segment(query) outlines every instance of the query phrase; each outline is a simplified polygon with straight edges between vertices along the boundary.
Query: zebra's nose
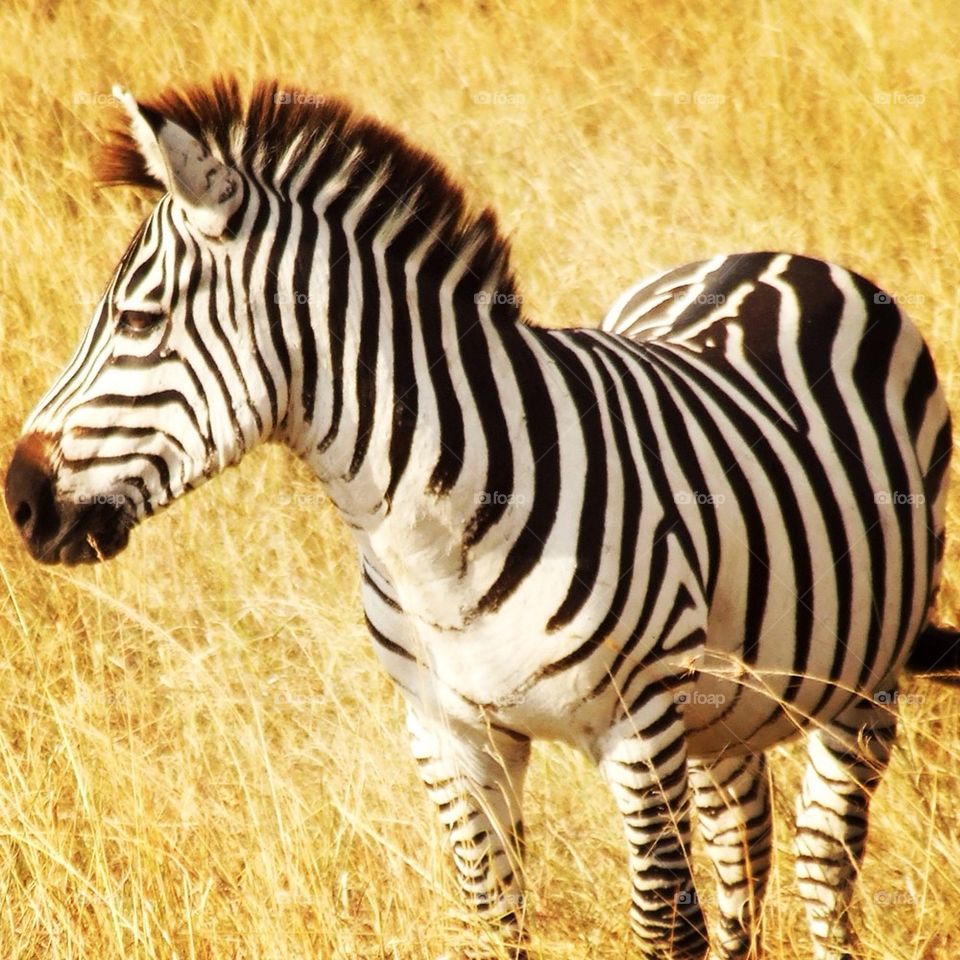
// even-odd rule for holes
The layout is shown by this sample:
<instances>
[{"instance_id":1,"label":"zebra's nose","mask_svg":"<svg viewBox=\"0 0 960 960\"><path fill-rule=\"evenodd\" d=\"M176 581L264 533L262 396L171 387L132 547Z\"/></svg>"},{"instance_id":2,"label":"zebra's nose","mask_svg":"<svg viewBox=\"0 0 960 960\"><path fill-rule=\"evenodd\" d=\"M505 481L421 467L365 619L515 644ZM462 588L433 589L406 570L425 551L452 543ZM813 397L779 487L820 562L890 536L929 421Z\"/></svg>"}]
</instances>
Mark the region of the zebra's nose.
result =
<instances>
[{"instance_id":1,"label":"zebra's nose","mask_svg":"<svg viewBox=\"0 0 960 960\"><path fill-rule=\"evenodd\" d=\"M60 523L54 495L53 482L44 438L36 434L29 434L21 439L17 445L5 478L5 500L8 511L30 552L36 556L41 553L44 545L48 543L56 536Z\"/></svg>"}]
</instances>

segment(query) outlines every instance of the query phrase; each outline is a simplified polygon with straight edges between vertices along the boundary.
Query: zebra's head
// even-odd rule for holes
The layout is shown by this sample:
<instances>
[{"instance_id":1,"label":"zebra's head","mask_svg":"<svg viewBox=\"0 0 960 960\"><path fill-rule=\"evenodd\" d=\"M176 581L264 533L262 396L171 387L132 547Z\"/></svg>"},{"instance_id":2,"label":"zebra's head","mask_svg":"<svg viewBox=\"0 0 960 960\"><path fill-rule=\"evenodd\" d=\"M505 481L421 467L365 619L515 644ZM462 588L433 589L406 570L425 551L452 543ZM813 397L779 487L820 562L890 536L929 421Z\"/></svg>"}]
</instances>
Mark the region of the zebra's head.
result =
<instances>
[{"instance_id":1,"label":"zebra's head","mask_svg":"<svg viewBox=\"0 0 960 960\"><path fill-rule=\"evenodd\" d=\"M203 142L157 109L139 105L129 94L116 89L115 94L129 116L129 133L125 135L126 171L115 172L115 182L151 183L165 192L130 243L100 301L77 352L27 420L5 479L6 505L31 554L40 561L74 563L112 556L125 546L130 530L139 520L235 461L267 430L258 408L266 393L263 382L236 371L253 369L251 334L239 323L231 259L236 227L242 216L250 184L213 143Z\"/></svg>"},{"instance_id":2,"label":"zebra's head","mask_svg":"<svg viewBox=\"0 0 960 960\"><path fill-rule=\"evenodd\" d=\"M480 317L510 326L520 317L504 241L489 210L471 216L462 193L437 163L397 134L340 101L262 83L245 102L235 81L217 81L209 88L167 92L147 105L116 89L129 126L107 145L101 179L153 188L163 194L123 255L74 357L27 420L5 481L7 507L33 557L48 562L91 562L119 552L137 522L234 462L262 439L284 440L325 479L351 485L356 504L389 500L409 458L390 430L406 437L416 412L412 346L392 356L398 330L409 339L414 316L430 326L431 343L448 316L473 330ZM374 385L390 362L395 366L396 409L374 399L392 395ZM371 437L391 446L378 460L391 474L382 487ZM434 291L423 301L408 288L412 277ZM457 309L438 310L434 300L448 296ZM382 344L386 359L380 364L372 354Z\"/></svg>"}]
</instances>

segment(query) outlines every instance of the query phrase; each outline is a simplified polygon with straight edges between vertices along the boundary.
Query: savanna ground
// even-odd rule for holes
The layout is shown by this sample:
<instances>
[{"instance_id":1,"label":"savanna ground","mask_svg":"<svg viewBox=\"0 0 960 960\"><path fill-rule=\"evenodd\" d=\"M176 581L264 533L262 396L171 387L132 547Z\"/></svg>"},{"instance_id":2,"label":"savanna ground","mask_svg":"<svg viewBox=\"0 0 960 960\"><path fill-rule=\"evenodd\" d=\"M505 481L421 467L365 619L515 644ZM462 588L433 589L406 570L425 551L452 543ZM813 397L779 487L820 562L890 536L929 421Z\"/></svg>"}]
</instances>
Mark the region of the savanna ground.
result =
<instances>
[{"instance_id":1,"label":"savanna ground","mask_svg":"<svg viewBox=\"0 0 960 960\"><path fill-rule=\"evenodd\" d=\"M24 415L63 364L148 201L127 191L97 189L89 174L99 132L116 119L108 92L117 80L146 95L165 85L234 71L244 83L265 75L347 97L443 158L479 204L493 204L511 236L527 315L536 322L593 325L624 286L655 269L721 251L780 248L839 260L896 293L929 337L954 411L960 412L958 334L960 24L947 0L847 4L764 2L659 2L289 3L7 0L0 11L0 455L6 463ZM435 958L469 943L434 819L406 753L400 698L377 667L360 622L356 568L347 537L320 491L285 451L268 448L139 530L121 558L97 570L42 569L29 562L10 525L0 521L0 952L2 958ZM871 841L855 910L866 959L953 958L960 954L960 694L918 682L906 688L900 744L874 804ZM529 876L537 958L635 957L625 918L627 886L619 821L590 764L566 748L539 744L528 782ZM791 873L789 818L802 755L794 744L775 752L778 866L765 911L771 958L804 958L810 951ZM960 612L960 517L953 496L942 615L954 623Z\"/></svg>"}]
</instances>

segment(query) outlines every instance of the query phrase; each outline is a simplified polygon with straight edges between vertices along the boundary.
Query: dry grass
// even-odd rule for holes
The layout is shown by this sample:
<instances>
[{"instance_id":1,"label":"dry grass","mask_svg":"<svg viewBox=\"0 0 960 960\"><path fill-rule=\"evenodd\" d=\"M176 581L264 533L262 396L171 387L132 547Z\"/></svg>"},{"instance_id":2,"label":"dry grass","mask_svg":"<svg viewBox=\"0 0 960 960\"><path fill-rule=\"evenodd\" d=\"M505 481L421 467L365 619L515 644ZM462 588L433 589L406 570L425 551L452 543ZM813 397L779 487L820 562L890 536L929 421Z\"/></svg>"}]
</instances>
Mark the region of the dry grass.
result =
<instances>
[{"instance_id":1,"label":"dry grass","mask_svg":"<svg viewBox=\"0 0 960 960\"><path fill-rule=\"evenodd\" d=\"M145 206L129 192L95 190L88 175L97 131L112 118L104 95L118 79L141 92L230 70L246 81L269 75L346 96L444 158L478 201L494 204L515 241L515 262L529 315L540 322L595 324L617 292L647 271L721 250L785 248L833 258L865 273L904 298L931 341L955 411L960 410L957 311L960 24L947 0L847 4L760 2L682 3L478 0L472 3L281 3L7 0L0 11L0 332L5 366L0 388L0 457L8 457L21 419L71 351L87 315ZM29 563L9 524L0 531L0 956L7 958L434 958L466 941L432 815L407 759L400 699L377 668L360 625L353 554L330 507L291 457L273 448L140 529L126 554L100 570L45 570ZM960 802L956 793L960 714L955 694L917 683L906 706L900 747L877 798L857 914L869 960L954 957L960 954ZM626 881L618 820L590 765L566 749L539 746L529 781L530 880L537 923L534 958L634 957L625 925ZM787 817L802 755L791 746L776 757L779 865L766 910L772 957L810 955L791 876ZM960 526L954 497L943 613L956 621L960 595Z\"/></svg>"}]
</instances>

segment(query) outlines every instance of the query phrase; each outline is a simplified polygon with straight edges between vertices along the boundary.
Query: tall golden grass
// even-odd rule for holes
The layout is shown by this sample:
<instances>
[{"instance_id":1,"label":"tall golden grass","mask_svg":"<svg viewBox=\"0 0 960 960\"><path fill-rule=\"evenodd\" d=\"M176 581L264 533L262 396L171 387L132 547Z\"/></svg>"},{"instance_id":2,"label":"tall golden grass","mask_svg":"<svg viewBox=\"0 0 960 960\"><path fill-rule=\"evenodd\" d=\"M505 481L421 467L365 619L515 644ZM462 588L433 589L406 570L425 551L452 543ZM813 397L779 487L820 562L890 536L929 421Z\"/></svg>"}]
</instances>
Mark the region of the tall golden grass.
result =
<instances>
[{"instance_id":1,"label":"tall golden grass","mask_svg":"<svg viewBox=\"0 0 960 960\"><path fill-rule=\"evenodd\" d=\"M537 323L595 325L620 289L654 269L726 250L787 249L835 259L897 293L929 338L953 408L960 402L958 336L960 24L947 0L828 3L551 0L257 2L6 0L0 11L0 335L0 456L8 458L23 417L64 362L149 199L93 186L89 169L101 129L115 121L107 93L117 80L141 94L228 71L246 83L267 75L347 98L442 158L480 205L494 205L511 237L527 313ZM3 958L283 958L430 958L456 954L476 933L464 925L433 817L407 756L400 699L376 665L359 619L356 565L344 530L305 470L281 449L266 449L139 530L125 554L101 569L42 569L30 563L9 524L0 523L0 952ZM899 747L874 803L871 840L855 911L866 959L895 960L960 957L960 706L954 694L919 681L907 689ZM536 748L527 799L534 958L635 957L626 922L627 884L618 818L590 763L563 747ZM792 882L789 818L803 753L793 745L775 751L778 862L765 913L771 958L809 956L801 906ZM960 598L960 525L954 496L941 614L956 623Z\"/></svg>"}]
</instances>

